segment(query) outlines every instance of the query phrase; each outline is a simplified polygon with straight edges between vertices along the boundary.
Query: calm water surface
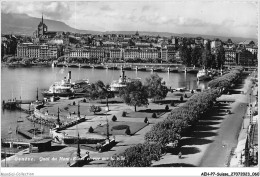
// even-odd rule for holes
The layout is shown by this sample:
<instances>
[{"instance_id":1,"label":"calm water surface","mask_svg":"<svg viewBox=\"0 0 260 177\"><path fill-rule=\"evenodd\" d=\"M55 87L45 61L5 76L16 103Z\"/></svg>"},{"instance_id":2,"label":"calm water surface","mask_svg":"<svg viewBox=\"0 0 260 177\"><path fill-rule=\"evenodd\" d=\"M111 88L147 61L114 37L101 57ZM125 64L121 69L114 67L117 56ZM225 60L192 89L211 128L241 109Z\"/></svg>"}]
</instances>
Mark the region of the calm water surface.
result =
<instances>
[{"instance_id":1,"label":"calm water surface","mask_svg":"<svg viewBox=\"0 0 260 177\"><path fill-rule=\"evenodd\" d=\"M90 82L94 82L98 80L102 80L106 84L118 79L121 74L120 70L93 69L79 68L47 68L49 67L39 68L36 67L32 68L13 68L1 67L1 101L10 99L14 98L19 99L21 95L22 99L36 99L36 91L38 87L39 91L39 98L42 99L41 91L48 89L51 84L56 81L60 81L62 79L67 76L68 71L72 71L72 81L80 79L89 79ZM196 74L174 73L168 73L166 72L157 74L162 77L168 87L176 88L179 87L186 87L190 89L194 89L199 88L204 89L206 83L198 83L196 80ZM19 111L15 111L1 110L1 138L7 138L19 136L15 134L15 130L17 125L17 120L20 116L23 117L27 116L26 114ZM152 72L132 71L126 71L126 76L132 78L140 77L143 82ZM33 124L28 121L25 118L23 123L19 123L19 127L27 127L25 128L33 127ZM12 134L7 134L10 128L13 132ZM46 127L46 133L48 130Z\"/></svg>"}]
</instances>

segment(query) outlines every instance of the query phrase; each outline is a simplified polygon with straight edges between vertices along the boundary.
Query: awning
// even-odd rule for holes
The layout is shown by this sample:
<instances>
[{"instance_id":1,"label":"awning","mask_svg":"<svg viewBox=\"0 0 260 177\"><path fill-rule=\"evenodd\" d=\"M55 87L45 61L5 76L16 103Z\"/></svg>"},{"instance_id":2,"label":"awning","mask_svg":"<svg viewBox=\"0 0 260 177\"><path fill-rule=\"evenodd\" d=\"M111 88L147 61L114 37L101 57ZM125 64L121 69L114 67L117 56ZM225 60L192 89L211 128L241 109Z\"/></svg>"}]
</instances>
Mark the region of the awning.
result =
<instances>
[{"instance_id":1,"label":"awning","mask_svg":"<svg viewBox=\"0 0 260 177\"><path fill-rule=\"evenodd\" d=\"M258 123L257 122L259 118L259 115L255 115L257 116L253 116L252 122L254 123Z\"/></svg>"}]
</instances>

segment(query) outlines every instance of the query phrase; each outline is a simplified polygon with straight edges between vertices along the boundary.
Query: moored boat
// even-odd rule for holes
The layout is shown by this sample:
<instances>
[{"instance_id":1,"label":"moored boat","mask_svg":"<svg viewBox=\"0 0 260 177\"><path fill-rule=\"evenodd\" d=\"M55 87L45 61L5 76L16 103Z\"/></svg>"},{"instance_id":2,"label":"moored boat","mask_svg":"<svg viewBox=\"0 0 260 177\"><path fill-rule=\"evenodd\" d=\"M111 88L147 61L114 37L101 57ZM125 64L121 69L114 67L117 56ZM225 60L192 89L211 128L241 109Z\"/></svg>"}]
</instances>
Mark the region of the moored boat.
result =
<instances>
[{"instance_id":1,"label":"moored boat","mask_svg":"<svg viewBox=\"0 0 260 177\"><path fill-rule=\"evenodd\" d=\"M197 74L197 80L202 81L207 80L211 80L211 77L206 69L201 69L203 70L199 70L199 72Z\"/></svg>"},{"instance_id":2,"label":"moored boat","mask_svg":"<svg viewBox=\"0 0 260 177\"><path fill-rule=\"evenodd\" d=\"M120 76L119 80L116 80L112 81L111 85L110 83L110 88L112 89L109 89L113 92L119 92L119 90L127 86L127 82L128 83L132 82L136 80L142 80L139 78L132 79L130 78L126 78L125 73L124 69L123 71L122 69L122 76Z\"/></svg>"},{"instance_id":3,"label":"moored boat","mask_svg":"<svg viewBox=\"0 0 260 177\"><path fill-rule=\"evenodd\" d=\"M60 82L56 82L50 86L49 90L42 92L43 96L46 97L54 96L65 97L70 97L74 95L79 93L83 93L87 91L87 89L89 86L90 85L88 79L80 80L78 80L72 83L71 80L71 71L69 71L68 74L68 79L66 79L66 77Z\"/></svg>"}]
</instances>

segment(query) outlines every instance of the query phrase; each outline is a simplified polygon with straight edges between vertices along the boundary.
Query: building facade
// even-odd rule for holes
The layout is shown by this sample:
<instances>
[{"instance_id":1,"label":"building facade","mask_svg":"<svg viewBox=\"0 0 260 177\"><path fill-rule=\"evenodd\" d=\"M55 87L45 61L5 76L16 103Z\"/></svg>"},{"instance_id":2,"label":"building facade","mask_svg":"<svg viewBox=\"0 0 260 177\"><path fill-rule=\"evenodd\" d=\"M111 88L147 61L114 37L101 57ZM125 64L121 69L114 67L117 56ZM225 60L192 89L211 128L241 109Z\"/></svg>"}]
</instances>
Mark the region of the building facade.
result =
<instances>
[{"instance_id":1,"label":"building facade","mask_svg":"<svg viewBox=\"0 0 260 177\"><path fill-rule=\"evenodd\" d=\"M158 53L157 49L150 48L152 49L143 49L139 50L139 58L142 59L146 60L147 59L156 59L160 57L158 57Z\"/></svg>"},{"instance_id":2,"label":"building facade","mask_svg":"<svg viewBox=\"0 0 260 177\"><path fill-rule=\"evenodd\" d=\"M45 44L41 45L38 45L30 43L22 43L17 45L17 51L16 56L19 57L37 58L47 58L45 57L53 58L57 58L58 56L58 50L57 46L51 45L50 46Z\"/></svg>"},{"instance_id":3,"label":"building facade","mask_svg":"<svg viewBox=\"0 0 260 177\"><path fill-rule=\"evenodd\" d=\"M236 65L237 63L237 55L236 50L232 49L226 49L225 52L225 60L224 65Z\"/></svg>"},{"instance_id":4,"label":"building facade","mask_svg":"<svg viewBox=\"0 0 260 177\"><path fill-rule=\"evenodd\" d=\"M122 57L122 53L123 55L122 49L118 48L114 48L116 49L110 49L109 52L109 58L112 59L121 59Z\"/></svg>"},{"instance_id":5,"label":"building facade","mask_svg":"<svg viewBox=\"0 0 260 177\"><path fill-rule=\"evenodd\" d=\"M124 56L123 54L124 58L125 59L132 59L139 58L139 50L137 49L125 49L124 52Z\"/></svg>"}]
</instances>

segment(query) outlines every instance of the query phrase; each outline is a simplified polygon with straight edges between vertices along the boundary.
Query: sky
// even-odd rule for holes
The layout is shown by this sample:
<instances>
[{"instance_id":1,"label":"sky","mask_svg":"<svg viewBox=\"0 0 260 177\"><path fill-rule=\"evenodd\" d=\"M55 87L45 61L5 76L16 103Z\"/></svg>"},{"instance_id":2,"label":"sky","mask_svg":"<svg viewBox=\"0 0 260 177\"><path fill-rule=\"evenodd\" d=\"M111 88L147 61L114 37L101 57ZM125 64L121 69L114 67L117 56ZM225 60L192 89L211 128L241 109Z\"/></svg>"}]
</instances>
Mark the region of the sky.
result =
<instances>
[{"instance_id":1,"label":"sky","mask_svg":"<svg viewBox=\"0 0 260 177\"><path fill-rule=\"evenodd\" d=\"M1 11L5 13L21 13L40 18L43 12L44 18L62 21L74 28L87 30L106 31L146 31L163 32L199 34L240 37L246 37L257 38L257 5L256 1L248 1L206 0L158 1L148 1L88 1L29 1L19 2L21 1L2 2L1 7Z\"/></svg>"}]
</instances>

